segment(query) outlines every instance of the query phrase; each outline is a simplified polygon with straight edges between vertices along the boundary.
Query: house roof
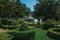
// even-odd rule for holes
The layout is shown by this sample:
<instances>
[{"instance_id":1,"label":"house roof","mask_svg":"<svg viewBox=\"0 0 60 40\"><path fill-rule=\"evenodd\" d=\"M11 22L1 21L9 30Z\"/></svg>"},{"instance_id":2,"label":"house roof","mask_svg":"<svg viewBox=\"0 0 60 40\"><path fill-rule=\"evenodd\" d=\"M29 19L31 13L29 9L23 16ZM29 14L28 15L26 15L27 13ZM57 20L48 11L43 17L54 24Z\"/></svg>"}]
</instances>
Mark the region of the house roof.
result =
<instances>
[{"instance_id":1,"label":"house roof","mask_svg":"<svg viewBox=\"0 0 60 40\"><path fill-rule=\"evenodd\" d=\"M30 13L28 19L33 19L32 15Z\"/></svg>"}]
</instances>

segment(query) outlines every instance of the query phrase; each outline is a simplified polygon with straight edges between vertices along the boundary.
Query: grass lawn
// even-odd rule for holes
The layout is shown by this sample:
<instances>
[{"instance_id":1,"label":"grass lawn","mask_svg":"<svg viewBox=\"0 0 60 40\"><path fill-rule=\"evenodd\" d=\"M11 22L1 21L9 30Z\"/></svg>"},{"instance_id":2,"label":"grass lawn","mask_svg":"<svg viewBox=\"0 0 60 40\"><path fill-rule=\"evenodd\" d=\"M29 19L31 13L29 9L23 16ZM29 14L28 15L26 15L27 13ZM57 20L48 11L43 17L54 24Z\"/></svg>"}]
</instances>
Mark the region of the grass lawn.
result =
<instances>
[{"instance_id":1,"label":"grass lawn","mask_svg":"<svg viewBox=\"0 0 60 40\"><path fill-rule=\"evenodd\" d=\"M47 30L44 30L40 28L36 28L35 31L36 31L35 40L55 40L50 38L47 36Z\"/></svg>"},{"instance_id":2,"label":"grass lawn","mask_svg":"<svg viewBox=\"0 0 60 40\"><path fill-rule=\"evenodd\" d=\"M0 40L10 40L12 39L8 37L9 35L5 33L0 33Z\"/></svg>"},{"instance_id":3,"label":"grass lawn","mask_svg":"<svg viewBox=\"0 0 60 40\"><path fill-rule=\"evenodd\" d=\"M8 30L10 31L0 33L0 40L11 40L11 38L9 34L7 33L15 31L13 30ZM16 28L16 30L17 30L17 29Z\"/></svg>"}]
</instances>

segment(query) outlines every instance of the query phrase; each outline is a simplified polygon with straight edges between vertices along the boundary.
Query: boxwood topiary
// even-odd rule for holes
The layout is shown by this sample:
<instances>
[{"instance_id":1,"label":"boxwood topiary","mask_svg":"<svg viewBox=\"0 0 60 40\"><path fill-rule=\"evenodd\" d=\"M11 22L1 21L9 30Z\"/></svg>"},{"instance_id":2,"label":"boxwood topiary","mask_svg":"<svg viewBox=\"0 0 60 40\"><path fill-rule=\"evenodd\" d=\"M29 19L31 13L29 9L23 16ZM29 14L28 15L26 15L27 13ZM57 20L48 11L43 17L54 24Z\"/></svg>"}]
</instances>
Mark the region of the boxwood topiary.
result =
<instances>
[{"instance_id":1,"label":"boxwood topiary","mask_svg":"<svg viewBox=\"0 0 60 40\"><path fill-rule=\"evenodd\" d=\"M12 29L15 29L20 27L22 25L18 24L20 25L2 25L3 29L10 29L8 30Z\"/></svg>"},{"instance_id":2,"label":"boxwood topiary","mask_svg":"<svg viewBox=\"0 0 60 40\"><path fill-rule=\"evenodd\" d=\"M3 25L16 25L20 23L16 20L14 19L2 19L1 21Z\"/></svg>"},{"instance_id":3,"label":"boxwood topiary","mask_svg":"<svg viewBox=\"0 0 60 40\"><path fill-rule=\"evenodd\" d=\"M2 21L1 19L2 24L7 25L12 25L12 21L11 21L7 19L3 19Z\"/></svg>"},{"instance_id":4,"label":"boxwood topiary","mask_svg":"<svg viewBox=\"0 0 60 40\"><path fill-rule=\"evenodd\" d=\"M47 29L51 28L56 27L56 26L55 22L50 19L46 20L43 24L43 28L45 29Z\"/></svg>"},{"instance_id":5,"label":"boxwood topiary","mask_svg":"<svg viewBox=\"0 0 60 40\"><path fill-rule=\"evenodd\" d=\"M11 33L9 33L13 36L12 39L15 40L34 40L35 35L35 31L31 30L27 31L15 31Z\"/></svg>"},{"instance_id":6,"label":"boxwood topiary","mask_svg":"<svg viewBox=\"0 0 60 40\"><path fill-rule=\"evenodd\" d=\"M18 30L11 33L10 33L12 37L13 35L12 40L34 40L35 35L35 31L34 30L29 28L27 24L24 22Z\"/></svg>"},{"instance_id":7,"label":"boxwood topiary","mask_svg":"<svg viewBox=\"0 0 60 40\"><path fill-rule=\"evenodd\" d=\"M60 40L60 28L52 28L48 29L48 35L53 38L58 40L59 39Z\"/></svg>"},{"instance_id":8,"label":"boxwood topiary","mask_svg":"<svg viewBox=\"0 0 60 40\"><path fill-rule=\"evenodd\" d=\"M23 22L20 28L18 29L21 31L26 31L30 29L27 23Z\"/></svg>"}]
</instances>

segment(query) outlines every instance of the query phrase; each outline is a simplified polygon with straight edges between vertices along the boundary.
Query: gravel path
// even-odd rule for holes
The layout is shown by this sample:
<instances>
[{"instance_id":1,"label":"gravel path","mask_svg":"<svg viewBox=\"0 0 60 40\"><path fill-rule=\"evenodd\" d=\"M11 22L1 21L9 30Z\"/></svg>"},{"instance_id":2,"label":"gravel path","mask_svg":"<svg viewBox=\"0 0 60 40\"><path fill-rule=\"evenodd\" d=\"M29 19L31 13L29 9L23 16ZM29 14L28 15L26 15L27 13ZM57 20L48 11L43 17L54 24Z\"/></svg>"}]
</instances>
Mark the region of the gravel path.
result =
<instances>
[{"instance_id":1,"label":"gravel path","mask_svg":"<svg viewBox=\"0 0 60 40\"><path fill-rule=\"evenodd\" d=\"M5 32L9 30L0 29L0 33L3 32Z\"/></svg>"}]
</instances>

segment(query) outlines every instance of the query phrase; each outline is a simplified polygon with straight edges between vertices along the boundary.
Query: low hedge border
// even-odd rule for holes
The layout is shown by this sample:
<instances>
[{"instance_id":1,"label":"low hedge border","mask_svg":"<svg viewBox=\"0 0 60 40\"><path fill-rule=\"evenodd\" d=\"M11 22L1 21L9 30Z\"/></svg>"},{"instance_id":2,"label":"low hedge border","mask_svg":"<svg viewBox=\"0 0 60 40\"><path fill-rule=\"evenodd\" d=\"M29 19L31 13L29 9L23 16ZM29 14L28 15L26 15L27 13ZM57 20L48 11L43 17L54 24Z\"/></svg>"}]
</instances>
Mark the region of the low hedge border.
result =
<instances>
[{"instance_id":1,"label":"low hedge border","mask_svg":"<svg viewBox=\"0 0 60 40\"><path fill-rule=\"evenodd\" d=\"M56 23L52 20L51 19L47 19L44 23L43 21L43 29L47 29L56 27Z\"/></svg>"},{"instance_id":2,"label":"low hedge border","mask_svg":"<svg viewBox=\"0 0 60 40\"><path fill-rule=\"evenodd\" d=\"M27 30L29 31L15 31L11 33L10 33L12 37L13 35L13 38L11 39L16 40L34 40L35 35L35 31L31 30Z\"/></svg>"},{"instance_id":3,"label":"low hedge border","mask_svg":"<svg viewBox=\"0 0 60 40\"><path fill-rule=\"evenodd\" d=\"M1 26L5 29L15 29L21 26L21 24L17 24L19 25L3 25Z\"/></svg>"},{"instance_id":4,"label":"low hedge border","mask_svg":"<svg viewBox=\"0 0 60 40\"><path fill-rule=\"evenodd\" d=\"M60 28L51 28L49 29L48 30L48 35L53 38L55 39L59 39L60 40L60 30L59 32Z\"/></svg>"}]
</instances>

